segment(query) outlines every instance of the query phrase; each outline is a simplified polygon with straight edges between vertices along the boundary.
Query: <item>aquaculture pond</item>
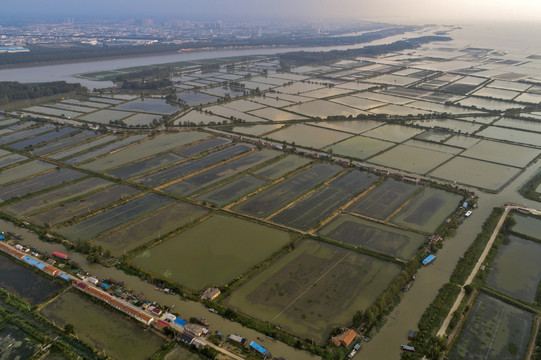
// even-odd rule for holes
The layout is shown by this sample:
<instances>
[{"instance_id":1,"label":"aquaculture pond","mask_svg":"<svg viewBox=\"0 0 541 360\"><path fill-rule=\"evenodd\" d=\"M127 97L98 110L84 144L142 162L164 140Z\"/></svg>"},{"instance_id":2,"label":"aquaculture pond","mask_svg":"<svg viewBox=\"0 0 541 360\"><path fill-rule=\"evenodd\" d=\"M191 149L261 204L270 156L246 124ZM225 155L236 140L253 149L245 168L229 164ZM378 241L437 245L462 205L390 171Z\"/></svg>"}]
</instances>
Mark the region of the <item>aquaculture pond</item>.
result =
<instances>
[{"instance_id":1,"label":"aquaculture pond","mask_svg":"<svg viewBox=\"0 0 541 360\"><path fill-rule=\"evenodd\" d=\"M252 278L236 289L226 301L228 305L253 317L276 324L301 337L311 339L321 344L334 326L348 326L355 311L367 309L400 272L400 267L365 255L349 251L339 247L311 240L304 240L296 246L295 250L281 257L269 267Z\"/></svg>"},{"instance_id":2,"label":"aquaculture pond","mask_svg":"<svg viewBox=\"0 0 541 360\"><path fill-rule=\"evenodd\" d=\"M307 230L326 218L349 200L369 187L379 179L376 175L366 172L362 172L355 170L343 175L307 196L273 217L272 220L278 223L303 230Z\"/></svg>"},{"instance_id":3,"label":"aquaculture pond","mask_svg":"<svg viewBox=\"0 0 541 360\"><path fill-rule=\"evenodd\" d=\"M204 202L208 202L217 206L222 207L239 199L245 196L267 184L267 181L261 179L249 174L247 174L208 191L196 197L196 199Z\"/></svg>"},{"instance_id":4,"label":"aquaculture pond","mask_svg":"<svg viewBox=\"0 0 541 360\"><path fill-rule=\"evenodd\" d=\"M253 146L246 144L237 144L230 147L214 152L200 158L190 160L155 173L143 177L135 180L146 185L156 186L169 181L178 179L204 169L204 168L218 164L224 161L254 149Z\"/></svg>"},{"instance_id":5,"label":"aquaculture pond","mask_svg":"<svg viewBox=\"0 0 541 360\"><path fill-rule=\"evenodd\" d=\"M395 216L391 220L392 223L404 226L408 228L428 233L434 232L439 225L450 216L457 207L462 199L462 196L441 190L430 188L425 188L425 190L418 195L409 203Z\"/></svg>"},{"instance_id":6,"label":"aquaculture pond","mask_svg":"<svg viewBox=\"0 0 541 360\"><path fill-rule=\"evenodd\" d=\"M496 299L481 293L476 300L460 333L449 354L449 359L466 360L480 360L489 359L508 360L523 359L529 343L533 318L532 314Z\"/></svg>"},{"instance_id":7,"label":"aquaculture pond","mask_svg":"<svg viewBox=\"0 0 541 360\"><path fill-rule=\"evenodd\" d=\"M92 242L98 245L102 245L105 249L109 249L114 256L120 256L127 253L137 247L158 239L177 229L190 224L208 213L208 210L198 206L182 202L177 202L160 210L149 216L98 238Z\"/></svg>"},{"instance_id":8,"label":"aquaculture pond","mask_svg":"<svg viewBox=\"0 0 541 360\"><path fill-rule=\"evenodd\" d=\"M348 139L325 148L325 151L350 158L364 160L395 145L394 143L382 140L361 136L356 136Z\"/></svg>"},{"instance_id":9,"label":"aquaculture pond","mask_svg":"<svg viewBox=\"0 0 541 360\"><path fill-rule=\"evenodd\" d=\"M59 229L58 232L64 236L72 240L89 240L100 234L124 224L135 220L138 218L150 213L173 202L173 199L159 195L150 193L141 196L124 204L109 209L69 226Z\"/></svg>"},{"instance_id":10,"label":"aquaculture pond","mask_svg":"<svg viewBox=\"0 0 541 360\"><path fill-rule=\"evenodd\" d=\"M27 300L32 306L43 302L51 298L63 288L60 284L48 279L32 270L19 263L14 259L3 253L0 253L0 285L3 289Z\"/></svg>"},{"instance_id":11,"label":"aquaculture pond","mask_svg":"<svg viewBox=\"0 0 541 360\"><path fill-rule=\"evenodd\" d=\"M224 285L246 271L252 266L262 261L290 241L289 234L285 232L236 218L224 216L213 216L201 223L143 252L130 260L134 264L150 272L185 285L193 289L200 289L208 285Z\"/></svg>"},{"instance_id":12,"label":"aquaculture pond","mask_svg":"<svg viewBox=\"0 0 541 360\"><path fill-rule=\"evenodd\" d=\"M323 164L317 164L267 189L266 189L245 201L235 206L234 209L247 214L259 217L266 217L310 190L327 179L337 174L343 169L340 166L322 163Z\"/></svg>"},{"instance_id":13,"label":"aquaculture pond","mask_svg":"<svg viewBox=\"0 0 541 360\"><path fill-rule=\"evenodd\" d=\"M494 191L499 191L520 172L519 168L482 161L474 159L457 156L429 173L429 176L449 181Z\"/></svg>"},{"instance_id":14,"label":"aquaculture pond","mask_svg":"<svg viewBox=\"0 0 541 360\"><path fill-rule=\"evenodd\" d=\"M517 214L513 216L516 222L512 229L514 231L528 236L537 239L541 240L541 219L533 217L520 215Z\"/></svg>"},{"instance_id":15,"label":"aquaculture pond","mask_svg":"<svg viewBox=\"0 0 541 360\"><path fill-rule=\"evenodd\" d=\"M396 257L404 259L408 259L415 254L418 249L425 241L425 236L416 233L395 228L391 226L369 221L361 218L346 214L341 214L318 232L319 235L338 241L380 252Z\"/></svg>"},{"instance_id":16,"label":"aquaculture pond","mask_svg":"<svg viewBox=\"0 0 541 360\"><path fill-rule=\"evenodd\" d=\"M29 219L34 223L44 226L55 226L65 222L73 218L90 214L96 210L111 204L120 200L125 200L139 192L137 189L124 185L114 185L114 186L86 196L76 198L71 201L59 204L59 205L30 216Z\"/></svg>"},{"instance_id":17,"label":"aquaculture pond","mask_svg":"<svg viewBox=\"0 0 541 360\"><path fill-rule=\"evenodd\" d=\"M295 155L288 155L271 164L253 172L253 174L268 180L275 180L283 176L296 169L309 164L311 160L304 157L299 156Z\"/></svg>"},{"instance_id":18,"label":"aquaculture pond","mask_svg":"<svg viewBox=\"0 0 541 360\"><path fill-rule=\"evenodd\" d=\"M112 182L99 178L88 178L83 180L45 193L25 199L25 200L10 204L6 206L2 207L2 211L14 216L19 217L53 206L58 203L69 200L71 198L78 196L112 185Z\"/></svg>"},{"instance_id":19,"label":"aquaculture pond","mask_svg":"<svg viewBox=\"0 0 541 360\"><path fill-rule=\"evenodd\" d=\"M7 200L14 197L20 197L55 186L60 185L66 182L70 182L86 176L86 174L81 172L66 168L61 168L56 170L50 171L44 174L32 177L28 179L11 184L0 188L0 200ZM34 164L39 169L49 169L53 166L43 165L39 163L30 162L29 164ZM3 178L4 173L2 173Z\"/></svg>"},{"instance_id":20,"label":"aquaculture pond","mask_svg":"<svg viewBox=\"0 0 541 360\"><path fill-rule=\"evenodd\" d=\"M541 244L536 242L525 239L512 235L508 235L501 245L495 258L492 263L491 269L486 281L487 285L512 297L521 300L532 303L535 299L537 289L541 280L541 265L538 260L541 256Z\"/></svg>"},{"instance_id":21,"label":"aquaculture pond","mask_svg":"<svg viewBox=\"0 0 541 360\"><path fill-rule=\"evenodd\" d=\"M74 325L75 333L81 340L90 344L95 348L117 359L125 359L142 360L150 358L159 348L164 340L152 331L145 331L144 327L133 319L117 311L107 307L103 304L97 303L76 290L72 290L63 294L41 310L41 314L61 327L69 323Z\"/></svg>"},{"instance_id":22,"label":"aquaculture pond","mask_svg":"<svg viewBox=\"0 0 541 360\"><path fill-rule=\"evenodd\" d=\"M0 328L0 360L20 360L29 359L36 353L39 344L35 342L35 340L19 329L11 326Z\"/></svg>"},{"instance_id":23,"label":"aquaculture pond","mask_svg":"<svg viewBox=\"0 0 541 360\"><path fill-rule=\"evenodd\" d=\"M266 149L262 149L264 150L251 152L245 156L235 159L190 177L167 187L163 190L182 196L191 196L209 187L260 164L264 163L280 155L277 151Z\"/></svg>"},{"instance_id":24,"label":"aquaculture pond","mask_svg":"<svg viewBox=\"0 0 541 360\"><path fill-rule=\"evenodd\" d=\"M348 211L358 214L382 220L386 219L402 206L405 202L421 189L421 186L415 184L397 181L393 179L387 179L380 185L371 191L349 207Z\"/></svg>"}]
</instances>

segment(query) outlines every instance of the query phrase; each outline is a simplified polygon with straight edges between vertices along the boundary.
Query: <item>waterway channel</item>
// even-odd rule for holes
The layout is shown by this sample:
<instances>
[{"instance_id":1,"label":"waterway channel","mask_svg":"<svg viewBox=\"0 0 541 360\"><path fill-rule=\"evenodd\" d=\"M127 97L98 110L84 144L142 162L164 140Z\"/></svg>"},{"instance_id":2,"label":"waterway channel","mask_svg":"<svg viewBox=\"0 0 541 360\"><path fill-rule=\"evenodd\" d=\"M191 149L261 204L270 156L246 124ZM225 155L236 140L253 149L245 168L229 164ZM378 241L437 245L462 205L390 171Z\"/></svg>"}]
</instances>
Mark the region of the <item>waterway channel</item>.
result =
<instances>
[{"instance_id":1,"label":"waterway channel","mask_svg":"<svg viewBox=\"0 0 541 360\"><path fill-rule=\"evenodd\" d=\"M498 194L491 194L482 192L477 189L471 188L479 197L478 207L474 212L458 229L454 237L445 239L445 245L437 254L437 260L430 266L421 268L417 273L415 282L410 291L406 293L399 305L389 315L386 323L372 341L365 344L359 356L366 359L396 360L400 358L400 345L408 342L407 336L410 329L415 329L423 313L433 300L442 286L449 281L450 276L460 258L481 230L482 225L495 207L502 206L507 202L512 202L541 210L541 203L525 199L518 193L518 189L537 172L541 170L541 159L528 168Z\"/></svg>"}]
</instances>

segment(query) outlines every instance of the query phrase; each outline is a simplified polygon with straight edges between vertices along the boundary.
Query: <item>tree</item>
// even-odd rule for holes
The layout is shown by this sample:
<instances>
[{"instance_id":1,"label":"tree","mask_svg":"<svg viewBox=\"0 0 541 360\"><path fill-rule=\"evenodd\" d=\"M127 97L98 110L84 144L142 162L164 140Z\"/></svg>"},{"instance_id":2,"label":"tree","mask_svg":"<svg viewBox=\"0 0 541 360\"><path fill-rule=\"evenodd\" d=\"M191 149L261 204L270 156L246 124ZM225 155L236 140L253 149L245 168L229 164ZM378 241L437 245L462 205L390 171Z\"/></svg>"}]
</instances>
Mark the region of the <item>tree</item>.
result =
<instances>
[{"instance_id":1,"label":"tree","mask_svg":"<svg viewBox=\"0 0 541 360\"><path fill-rule=\"evenodd\" d=\"M430 360L438 360L444 355L447 350L447 343L445 338L437 336L432 336L427 340L425 352L425 356Z\"/></svg>"},{"instance_id":2,"label":"tree","mask_svg":"<svg viewBox=\"0 0 541 360\"><path fill-rule=\"evenodd\" d=\"M359 310L358 312L357 310L352 319L352 321L353 327L356 328L360 327L361 323L362 323L363 315L362 311Z\"/></svg>"},{"instance_id":3,"label":"tree","mask_svg":"<svg viewBox=\"0 0 541 360\"><path fill-rule=\"evenodd\" d=\"M67 335L74 334L75 330L74 324L68 323L64 325L64 331Z\"/></svg>"}]
</instances>

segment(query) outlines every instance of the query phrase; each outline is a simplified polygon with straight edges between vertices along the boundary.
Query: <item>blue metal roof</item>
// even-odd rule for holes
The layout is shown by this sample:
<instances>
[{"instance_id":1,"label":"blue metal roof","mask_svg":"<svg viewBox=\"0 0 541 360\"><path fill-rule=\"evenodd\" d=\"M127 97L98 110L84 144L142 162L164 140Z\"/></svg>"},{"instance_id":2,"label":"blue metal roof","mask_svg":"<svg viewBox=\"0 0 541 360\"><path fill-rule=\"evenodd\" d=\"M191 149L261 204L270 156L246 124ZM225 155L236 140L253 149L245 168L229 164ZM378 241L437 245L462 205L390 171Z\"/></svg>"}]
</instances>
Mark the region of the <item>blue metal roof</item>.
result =
<instances>
[{"instance_id":1,"label":"blue metal roof","mask_svg":"<svg viewBox=\"0 0 541 360\"><path fill-rule=\"evenodd\" d=\"M264 355L266 355L268 354L268 350L251 340L250 347L254 349L260 353Z\"/></svg>"},{"instance_id":2,"label":"blue metal roof","mask_svg":"<svg viewBox=\"0 0 541 360\"><path fill-rule=\"evenodd\" d=\"M0 239L4 239L4 236L2 235L0 235Z\"/></svg>"},{"instance_id":3,"label":"blue metal roof","mask_svg":"<svg viewBox=\"0 0 541 360\"><path fill-rule=\"evenodd\" d=\"M435 255L432 255L432 254L428 256L422 261L423 266L424 265L425 265L429 263L435 259Z\"/></svg>"},{"instance_id":4,"label":"blue metal roof","mask_svg":"<svg viewBox=\"0 0 541 360\"><path fill-rule=\"evenodd\" d=\"M70 280L70 278L67 274L61 273L59 276L60 278L65 280L68 281Z\"/></svg>"},{"instance_id":5,"label":"blue metal roof","mask_svg":"<svg viewBox=\"0 0 541 360\"><path fill-rule=\"evenodd\" d=\"M34 259L27 256L24 256L22 259L26 262L42 270L46 267L46 265Z\"/></svg>"},{"instance_id":6,"label":"blue metal roof","mask_svg":"<svg viewBox=\"0 0 541 360\"><path fill-rule=\"evenodd\" d=\"M183 326L187 323L186 321L179 318L177 318L173 321L176 323L182 326Z\"/></svg>"},{"instance_id":7,"label":"blue metal roof","mask_svg":"<svg viewBox=\"0 0 541 360\"><path fill-rule=\"evenodd\" d=\"M467 208L468 206L468 202L464 202L462 206L464 207L462 208Z\"/></svg>"}]
</instances>

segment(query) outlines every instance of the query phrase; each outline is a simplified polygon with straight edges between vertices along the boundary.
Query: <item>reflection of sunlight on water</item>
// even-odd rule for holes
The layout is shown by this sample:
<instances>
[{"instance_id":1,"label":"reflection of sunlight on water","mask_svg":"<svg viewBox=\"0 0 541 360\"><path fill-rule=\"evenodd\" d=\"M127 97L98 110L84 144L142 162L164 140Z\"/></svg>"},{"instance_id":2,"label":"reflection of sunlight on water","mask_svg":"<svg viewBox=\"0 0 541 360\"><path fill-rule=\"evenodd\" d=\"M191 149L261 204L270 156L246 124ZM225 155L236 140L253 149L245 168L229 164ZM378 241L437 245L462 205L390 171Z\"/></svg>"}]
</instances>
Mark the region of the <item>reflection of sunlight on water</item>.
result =
<instances>
[{"instance_id":1,"label":"reflection of sunlight on water","mask_svg":"<svg viewBox=\"0 0 541 360\"><path fill-rule=\"evenodd\" d=\"M541 28L541 24L532 22L501 22L497 23L483 22L461 25L461 29L450 32L450 36L458 42L464 44L486 48L502 49L506 51L512 51L533 53L541 51L541 47L536 37L530 35L538 33Z\"/></svg>"}]
</instances>

